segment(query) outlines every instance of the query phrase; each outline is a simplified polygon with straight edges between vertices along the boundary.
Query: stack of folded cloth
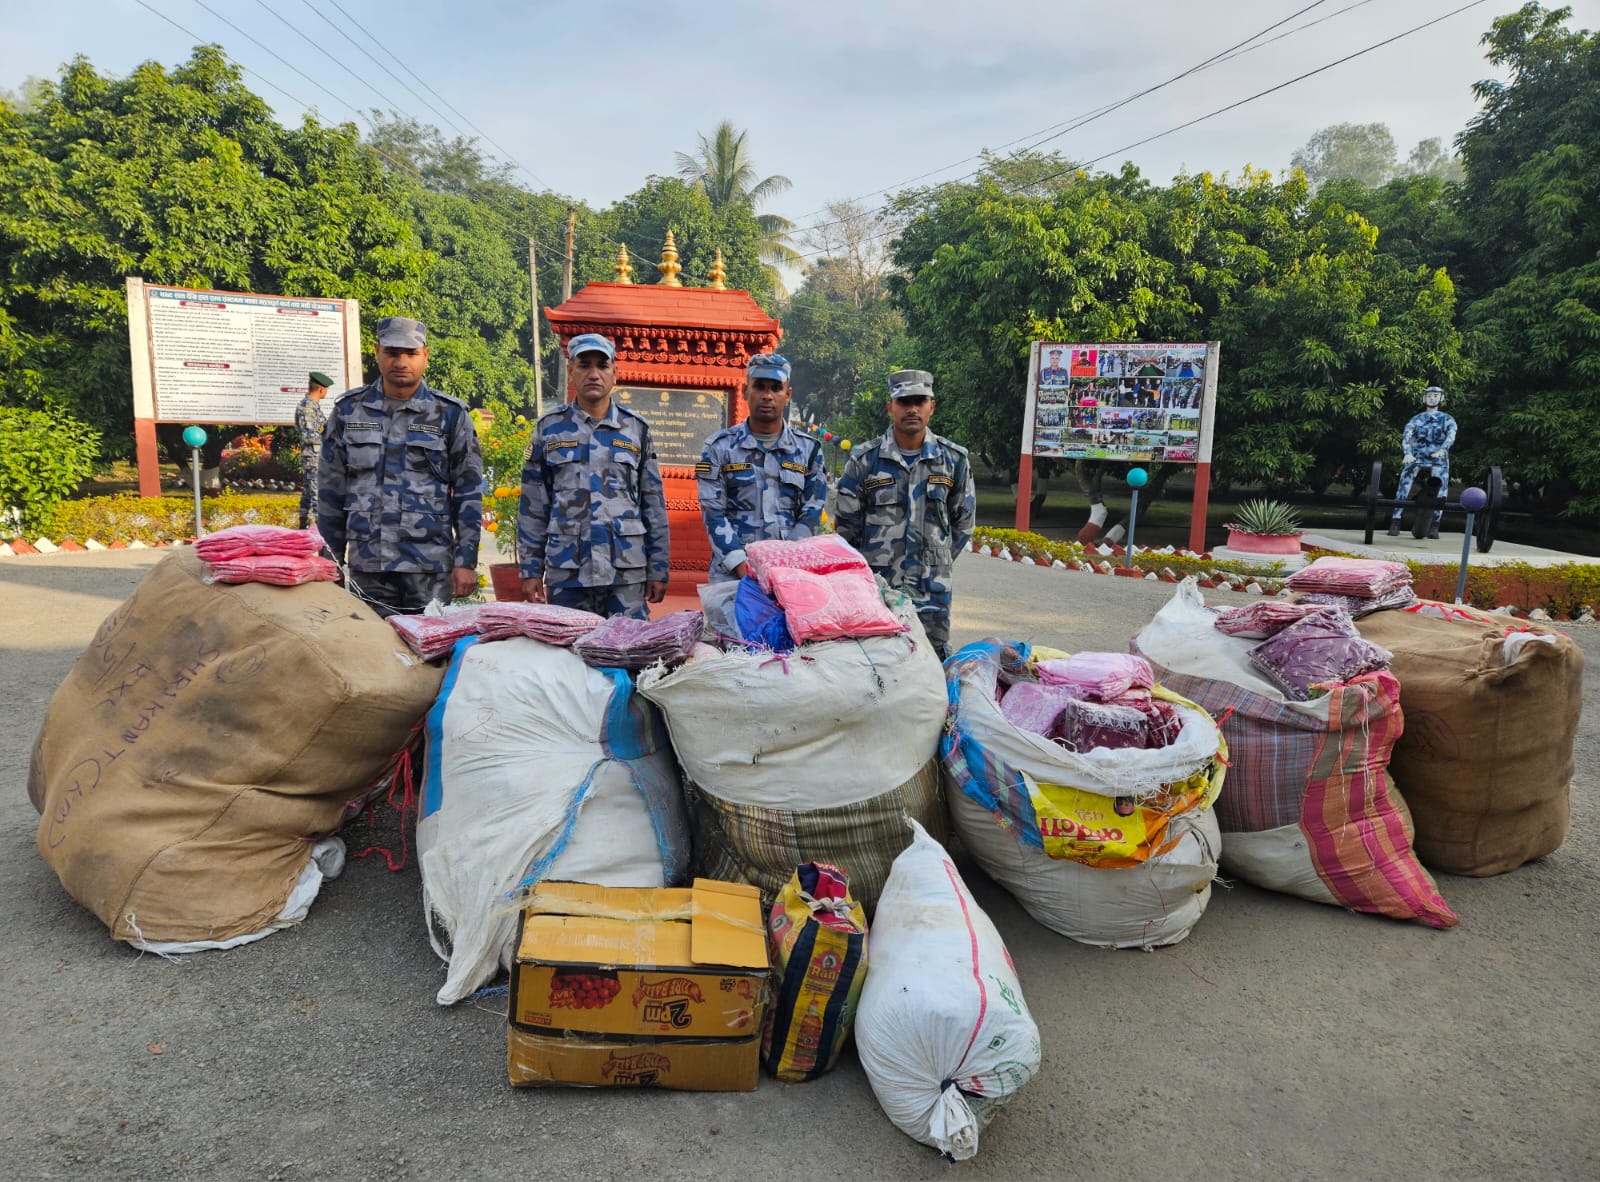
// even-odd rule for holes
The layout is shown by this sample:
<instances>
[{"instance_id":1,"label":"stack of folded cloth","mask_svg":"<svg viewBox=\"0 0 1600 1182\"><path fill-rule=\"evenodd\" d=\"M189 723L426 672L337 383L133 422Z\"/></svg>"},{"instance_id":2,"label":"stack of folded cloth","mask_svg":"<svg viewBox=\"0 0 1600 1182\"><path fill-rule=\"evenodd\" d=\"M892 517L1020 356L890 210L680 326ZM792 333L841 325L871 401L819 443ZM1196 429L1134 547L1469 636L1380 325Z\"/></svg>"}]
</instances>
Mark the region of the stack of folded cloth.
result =
<instances>
[{"instance_id":1,"label":"stack of folded cloth","mask_svg":"<svg viewBox=\"0 0 1600 1182\"><path fill-rule=\"evenodd\" d=\"M317 555L324 546L320 535L313 529L303 531L268 525L247 525L227 529L199 538L194 545L197 556L211 567L210 582L227 584L256 583L291 586L317 581L334 581L339 577L336 563Z\"/></svg>"},{"instance_id":2,"label":"stack of folded cloth","mask_svg":"<svg viewBox=\"0 0 1600 1182\"><path fill-rule=\"evenodd\" d=\"M792 640L802 642L899 634L907 628L885 605L876 579L862 555L836 534L796 540L758 540L747 546L746 575L754 578L782 609Z\"/></svg>"},{"instance_id":3,"label":"stack of folded cloth","mask_svg":"<svg viewBox=\"0 0 1600 1182\"><path fill-rule=\"evenodd\" d=\"M479 614L485 610L484 605L469 604L447 607L439 614L394 615L387 618L390 624L419 656L426 660L432 660L449 654L460 639L479 634Z\"/></svg>"},{"instance_id":4,"label":"stack of folded cloth","mask_svg":"<svg viewBox=\"0 0 1600 1182\"><path fill-rule=\"evenodd\" d=\"M603 617L584 610L543 603L513 602L495 602L483 606L477 614L478 631L485 641L524 636L550 644L567 647L605 622Z\"/></svg>"},{"instance_id":5,"label":"stack of folded cloth","mask_svg":"<svg viewBox=\"0 0 1600 1182\"><path fill-rule=\"evenodd\" d=\"M1002 714L1015 726L1054 740L1076 753L1099 748L1128 749L1158 749L1172 744L1182 728L1176 710L1167 702L1152 696L1153 672L1145 659L1127 654L1088 652L1061 659L1040 661L1034 666L1038 682L1018 681L1006 689L1000 703Z\"/></svg>"},{"instance_id":6,"label":"stack of folded cloth","mask_svg":"<svg viewBox=\"0 0 1600 1182\"><path fill-rule=\"evenodd\" d=\"M686 610L673 613L653 621L640 620L619 616L607 619L573 643L573 648L586 664L597 667L616 667L635 670L646 668L660 661L675 665L687 659L702 636L704 617L700 611Z\"/></svg>"},{"instance_id":7,"label":"stack of folded cloth","mask_svg":"<svg viewBox=\"0 0 1600 1182\"><path fill-rule=\"evenodd\" d=\"M1400 562L1332 556L1325 556L1290 576L1287 585L1291 591L1299 593L1296 602L1339 607L1354 619L1376 611L1405 607L1417 601L1409 568Z\"/></svg>"},{"instance_id":8,"label":"stack of folded cloth","mask_svg":"<svg viewBox=\"0 0 1600 1182\"><path fill-rule=\"evenodd\" d=\"M1306 701L1318 696L1327 686L1387 667L1392 653L1361 638L1350 616L1341 606L1308 602L1310 596L1294 602L1261 601L1219 612L1214 627L1230 635L1261 640L1247 651L1249 663L1293 701Z\"/></svg>"}]
</instances>

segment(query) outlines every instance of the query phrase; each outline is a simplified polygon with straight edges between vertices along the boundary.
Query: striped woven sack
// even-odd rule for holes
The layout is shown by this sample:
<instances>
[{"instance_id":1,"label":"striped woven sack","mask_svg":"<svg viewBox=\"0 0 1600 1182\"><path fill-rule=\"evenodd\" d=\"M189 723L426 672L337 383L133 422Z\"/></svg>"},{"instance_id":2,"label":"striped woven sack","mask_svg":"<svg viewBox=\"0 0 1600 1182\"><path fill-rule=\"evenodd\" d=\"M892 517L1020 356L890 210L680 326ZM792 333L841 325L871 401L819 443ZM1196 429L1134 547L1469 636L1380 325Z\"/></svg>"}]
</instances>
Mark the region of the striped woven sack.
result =
<instances>
[{"instance_id":1,"label":"striped woven sack","mask_svg":"<svg viewBox=\"0 0 1600 1182\"><path fill-rule=\"evenodd\" d=\"M912 840L909 820L915 819L941 844L948 838L948 825L938 760L930 759L907 780L883 794L857 802L824 809L799 811L733 804L695 786L695 867L699 876L756 885L762 892L764 907L769 907L803 862L831 862L846 871L854 895L871 916L895 858Z\"/></svg>"},{"instance_id":2,"label":"striped woven sack","mask_svg":"<svg viewBox=\"0 0 1600 1182\"><path fill-rule=\"evenodd\" d=\"M1258 886L1356 910L1448 929L1459 921L1412 850L1413 823L1387 769L1390 753L1403 728L1398 679L1384 670L1329 687L1326 718L1228 682L1179 673L1152 661L1161 682L1201 705L1218 718L1230 752L1227 791L1218 799L1216 810L1223 833L1223 867Z\"/></svg>"}]
</instances>

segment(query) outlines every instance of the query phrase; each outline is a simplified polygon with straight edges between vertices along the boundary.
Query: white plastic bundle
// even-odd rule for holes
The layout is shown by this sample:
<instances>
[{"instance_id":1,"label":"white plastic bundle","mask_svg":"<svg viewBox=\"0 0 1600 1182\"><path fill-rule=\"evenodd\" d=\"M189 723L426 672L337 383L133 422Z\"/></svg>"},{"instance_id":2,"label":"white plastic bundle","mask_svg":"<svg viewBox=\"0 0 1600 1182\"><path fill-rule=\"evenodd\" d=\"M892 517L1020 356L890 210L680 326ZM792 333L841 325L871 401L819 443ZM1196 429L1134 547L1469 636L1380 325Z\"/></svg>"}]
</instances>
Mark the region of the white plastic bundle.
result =
<instances>
[{"instance_id":1,"label":"white plastic bundle","mask_svg":"<svg viewBox=\"0 0 1600 1182\"><path fill-rule=\"evenodd\" d=\"M913 821L914 841L896 858L874 919L871 968L863 988L856 1023L857 1049L876 1097L891 1121L906 1134L956 1160L968 1160L977 1153L980 1132L998 1108L1038 1072L1041 1055L1039 1035L1001 937L971 895L944 849Z\"/></svg>"}]
</instances>

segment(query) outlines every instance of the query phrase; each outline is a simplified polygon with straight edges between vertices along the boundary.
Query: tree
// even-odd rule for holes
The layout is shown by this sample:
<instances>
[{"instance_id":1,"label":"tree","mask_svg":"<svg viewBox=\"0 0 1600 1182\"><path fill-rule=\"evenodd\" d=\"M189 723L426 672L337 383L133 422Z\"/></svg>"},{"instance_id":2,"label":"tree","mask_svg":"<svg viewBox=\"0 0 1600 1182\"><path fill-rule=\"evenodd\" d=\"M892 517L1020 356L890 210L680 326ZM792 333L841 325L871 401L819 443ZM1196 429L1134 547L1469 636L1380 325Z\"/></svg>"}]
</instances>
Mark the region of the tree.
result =
<instances>
[{"instance_id":1,"label":"tree","mask_svg":"<svg viewBox=\"0 0 1600 1182\"><path fill-rule=\"evenodd\" d=\"M1592 97L1600 90L1600 35L1566 28L1571 11L1530 4L1496 21L1484 39L1489 61L1509 73L1508 81L1481 81L1474 88L1483 108L1457 141L1467 171L1459 192L1460 218L1469 249L1465 262L1474 290L1484 293L1466 312L1467 339L1479 378L1456 413L1462 424L1459 447L1478 466L1497 461L1523 482L1544 488L1547 507L1573 513L1600 513L1600 471L1593 462L1600 445L1600 112Z\"/></svg>"},{"instance_id":2,"label":"tree","mask_svg":"<svg viewBox=\"0 0 1600 1182\"><path fill-rule=\"evenodd\" d=\"M447 139L440 129L395 111L385 112L374 109L369 112L372 127L364 139L391 170L418 180L426 187L441 192L461 194L480 194L493 189L512 187L513 166L504 162L493 161L482 152L476 139L457 136Z\"/></svg>"},{"instance_id":3,"label":"tree","mask_svg":"<svg viewBox=\"0 0 1600 1182\"><path fill-rule=\"evenodd\" d=\"M729 206L743 206L753 212L772 197L793 187L786 176L774 175L759 180L747 146L748 131L736 131L730 121L723 120L709 138L699 134L697 155L676 152L679 174L706 195L714 208L720 210ZM781 291L777 273L777 266L798 264L801 260L788 235L795 227L792 221L777 214L755 214L763 236L762 260L773 269L773 288Z\"/></svg>"},{"instance_id":4,"label":"tree","mask_svg":"<svg viewBox=\"0 0 1600 1182\"><path fill-rule=\"evenodd\" d=\"M1369 186L1383 185L1397 172L1397 148L1387 124L1376 122L1367 124L1342 123L1326 127L1315 133L1291 158L1291 167L1302 170L1313 189L1331 179L1348 178Z\"/></svg>"}]
</instances>

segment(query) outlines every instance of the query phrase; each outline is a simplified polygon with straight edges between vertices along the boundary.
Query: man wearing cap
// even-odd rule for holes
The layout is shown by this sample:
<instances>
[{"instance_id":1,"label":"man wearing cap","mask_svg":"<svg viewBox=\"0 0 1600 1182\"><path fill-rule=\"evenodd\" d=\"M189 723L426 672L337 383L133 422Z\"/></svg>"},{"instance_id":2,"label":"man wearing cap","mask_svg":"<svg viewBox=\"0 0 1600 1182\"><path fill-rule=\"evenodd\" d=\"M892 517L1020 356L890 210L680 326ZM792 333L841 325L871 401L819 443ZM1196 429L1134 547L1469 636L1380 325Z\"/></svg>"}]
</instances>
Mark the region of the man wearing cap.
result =
<instances>
[{"instance_id":1,"label":"man wearing cap","mask_svg":"<svg viewBox=\"0 0 1600 1182\"><path fill-rule=\"evenodd\" d=\"M296 407L295 426L298 434L302 474L302 491L299 509L298 528L304 529L316 519L318 494L318 468L326 417L320 405L332 384L332 379L320 371L310 371L307 394Z\"/></svg>"},{"instance_id":2,"label":"man wearing cap","mask_svg":"<svg viewBox=\"0 0 1600 1182\"><path fill-rule=\"evenodd\" d=\"M327 419L318 472L318 527L331 554L345 568L347 588L385 615L418 613L433 599L444 603L475 590L482 510L482 466L475 428L464 402L427 385L423 380L428 358L425 326L411 318L389 317L378 321L376 356L379 380L341 395Z\"/></svg>"},{"instance_id":3,"label":"man wearing cap","mask_svg":"<svg viewBox=\"0 0 1600 1182\"><path fill-rule=\"evenodd\" d=\"M1038 384L1042 387L1053 387L1068 386L1070 378L1069 370L1060 364L1063 352L1060 348L1048 350L1048 364L1039 371Z\"/></svg>"},{"instance_id":4,"label":"man wearing cap","mask_svg":"<svg viewBox=\"0 0 1600 1182\"><path fill-rule=\"evenodd\" d=\"M586 332L568 342L569 378L574 400L541 416L535 427L523 471L518 530L518 552L524 591L529 600L585 609L603 615L648 619L648 604L663 600L669 575L668 522L663 485L647 420L610 398L616 379L614 344L603 335Z\"/></svg>"},{"instance_id":5,"label":"man wearing cap","mask_svg":"<svg viewBox=\"0 0 1600 1182\"><path fill-rule=\"evenodd\" d=\"M890 374L890 428L882 437L854 448L837 487L837 533L861 551L874 572L912 597L927 636L942 660L948 656L953 560L970 541L975 517L975 487L967 450L927 430L934 407L931 373L919 370L903 370Z\"/></svg>"},{"instance_id":6,"label":"man wearing cap","mask_svg":"<svg viewBox=\"0 0 1600 1182\"><path fill-rule=\"evenodd\" d=\"M819 528L827 491L820 442L787 426L786 411L792 394L790 364L779 354L757 354L748 361L744 396L750 411L746 420L709 437L696 468L700 508L713 550L710 582L733 581L743 576L746 544L761 539L801 539L811 537Z\"/></svg>"},{"instance_id":7,"label":"man wearing cap","mask_svg":"<svg viewBox=\"0 0 1600 1182\"><path fill-rule=\"evenodd\" d=\"M1437 493L1441 498L1447 496L1449 484L1449 452L1456 438L1457 428L1456 420L1441 408L1445 393L1439 386L1429 386L1423 394L1424 409L1409 420L1403 432L1403 464L1395 499L1403 501L1410 497L1417 477L1424 476L1429 483L1437 485ZM1435 508L1426 526L1426 537L1438 539L1443 508ZM1391 537L1399 534L1403 507L1395 506L1387 532ZM1419 515L1417 537L1423 537L1422 522Z\"/></svg>"}]
</instances>

